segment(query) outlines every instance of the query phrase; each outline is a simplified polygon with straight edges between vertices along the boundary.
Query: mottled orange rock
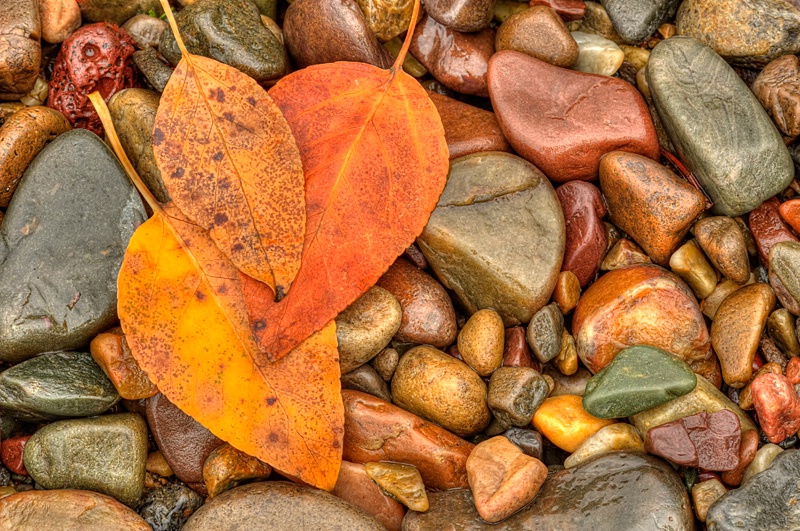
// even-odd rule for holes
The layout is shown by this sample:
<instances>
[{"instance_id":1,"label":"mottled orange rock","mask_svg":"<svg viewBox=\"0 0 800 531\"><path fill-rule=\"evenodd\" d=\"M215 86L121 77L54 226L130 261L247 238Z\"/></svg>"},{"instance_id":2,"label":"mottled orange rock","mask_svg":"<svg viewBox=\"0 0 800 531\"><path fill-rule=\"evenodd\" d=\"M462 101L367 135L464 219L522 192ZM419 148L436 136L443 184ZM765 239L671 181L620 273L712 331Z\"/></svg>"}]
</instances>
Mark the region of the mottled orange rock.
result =
<instances>
[{"instance_id":1,"label":"mottled orange rock","mask_svg":"<svg viewBox=\"0 0 800 531\"><path fill-rule=\"evenodd\" d=\"M117 327L95 337L90 344L90 351L94 360L109 378L122 398L130 400L135 400L152 397L159 392L157 386L149 380L148 376L134 359L121 328Z\"/></svg>"},{"instance_id":2,"label":"mottled orange rock","mask_svg":"<svg viewBox=\"0 0 800 531\"><path fill-rule=\"evenodd\" d=\"M444 126L445 136L451 160L472 153L488 151L511 151L510 146L503 135L494 113L473 106L434 92L429 91L428 95L436 107Z\"/></svg>"},{"instance_id":3,"label":"mottled orange rock","mask_svg":"<svg viewBox=\"0 0 800 531\"><path fill-rule=\"evenodd\" d=\"M377 519L389 531L400 531L405 510L402 505L382 492L379 486L369 478L363 464L342 461L337 482L332 493L346 501L360 508Z\"/></svg>"}]
</instances>

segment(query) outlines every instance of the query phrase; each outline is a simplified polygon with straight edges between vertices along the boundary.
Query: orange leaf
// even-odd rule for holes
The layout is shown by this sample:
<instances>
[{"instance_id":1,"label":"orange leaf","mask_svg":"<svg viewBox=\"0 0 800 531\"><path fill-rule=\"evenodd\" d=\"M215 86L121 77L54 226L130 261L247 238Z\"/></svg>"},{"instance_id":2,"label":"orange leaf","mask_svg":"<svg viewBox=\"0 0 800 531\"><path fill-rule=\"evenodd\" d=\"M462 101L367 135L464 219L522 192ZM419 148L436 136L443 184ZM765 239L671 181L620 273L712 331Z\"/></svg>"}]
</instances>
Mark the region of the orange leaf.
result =
<instances>
[{"instance_id":1,"label":"orange leaf","mask_svg":"<svg viewBox=\"0 0 800 531\"><path fill-rule=\"evenodd\" d=\"M210 236L239 269L251 276L270 285L279 299L287 292L299 269L305 231L304 181L300 155L288 124L266 91L251 78L234 68L205 57L190 54L185 50L170 10L165 7L183 55L163 93L154 124L153 151L166 188L174 202L189 218L211 232Z\"/></svg>"},{"instance_id":2,"label":"orange leaf","mask_svg":"<svg viewBox=\"0 0 800 531\"><path fill-rule=\"evenodd\" d=\"M343 62L311 66L282 78L269 92L291 126L302 156L306 186L307 232L301 266L291 292L279 303L273 303L268 288L250 279L244 279L245 291L252 327L261 350L271 359L279 359L312 333L336 316L375 282L423 229L444 187L448 170L448 151L441 121L434 105L418 82L403 71L401 66L408 45L407 41L394 66L388 71L367 64Z\"/></svg>"},{"instance_id":3,"label":"orange leaf","mask_svg":"<svg viewBox=\"0 0 800 531\"><path fill-rule=\"evenodd\" d=\"M118 279L118 313L133 355L149 377L174 404L229 444L272 465L284 474L320 488L331 490L336 481L341 460L344 416L341 395L336 333L333 320L278 362L258 367L254 362L258 350L249 326L238 269L216 246L205 229L188 220L174 205L159 206L136 174L122 150L101 97L96 93L91 95L110 140L126 171L155 212L153 216L136 230L128 246Z\"/></svg>"}]
</instances>

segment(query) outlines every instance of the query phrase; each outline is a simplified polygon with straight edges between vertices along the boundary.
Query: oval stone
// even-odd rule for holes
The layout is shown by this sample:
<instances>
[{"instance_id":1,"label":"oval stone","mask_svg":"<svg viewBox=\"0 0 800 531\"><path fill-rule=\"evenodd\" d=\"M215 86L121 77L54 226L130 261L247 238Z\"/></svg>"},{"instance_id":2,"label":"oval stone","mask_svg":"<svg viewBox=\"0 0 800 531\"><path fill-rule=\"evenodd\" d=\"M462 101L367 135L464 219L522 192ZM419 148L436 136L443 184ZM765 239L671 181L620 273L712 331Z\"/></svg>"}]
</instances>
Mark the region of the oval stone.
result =
<instances>
[{"instance_id":1,"label":"oval stone","mask_svg":"<svg viewBox=\"0 0 800 531\"><path fill-rule=\"evenodd\" d=\"M732 216L744 214L787 187L795 174L792 159L773 123L751 91L731 67L709 47L690 37L677 36L660 42L652 52L647 66L646 75L653 101L679 157L693 173L714 202L713 213Z\"/></svg>"},{"instance_id":2,"label":"oval stone","mask_svg":"<svg viewBox=\"0 0 800 531\"><path fill-rule=\"evenodd\" d=\"M371 360L387 345L398 330L401 324L402 313L400 304L390 292L378 286L373 286L336 317L336 329L341 371L344 374Z\"/></svg>"},{"instance_id":3,"label":"oval stone","mask_svg":"<svg viewBox=\"0 0 800 531\"><path fill-rule=\"evenodd\" d=\"M506 326L527 323L537 311L547 303L556 284L565 248L565 224L560 205L551 184L537 168L517 156L505 153L491 152L473 154L452 161L447 184L425 228L417 241L430 265L444 285L452 290L470 314L484 308L492 308L500 314Z\"/></svg>"}]
</instances>

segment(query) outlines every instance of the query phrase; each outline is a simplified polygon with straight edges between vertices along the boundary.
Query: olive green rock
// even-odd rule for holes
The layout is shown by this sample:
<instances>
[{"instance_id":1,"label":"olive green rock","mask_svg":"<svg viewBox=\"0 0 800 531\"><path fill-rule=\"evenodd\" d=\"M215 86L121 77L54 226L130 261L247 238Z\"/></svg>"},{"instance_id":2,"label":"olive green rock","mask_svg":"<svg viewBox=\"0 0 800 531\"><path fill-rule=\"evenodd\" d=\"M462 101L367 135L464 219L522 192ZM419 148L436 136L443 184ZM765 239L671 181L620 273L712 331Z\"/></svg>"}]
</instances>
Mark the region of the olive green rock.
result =
<instances>
[{"instance_id":1,"label":"olive green rock","mask_svg":"<svg viewBox=\"0 0 800 531\"><path fill-rule=\"evenodd\" d=\"M680 159L687 165L714 203L712 212L733 217L749 212L769 198L784 190L794 178L793 162L778 130L757 99L733 69L709 47L690 37L675 36L661 42L652 50L646 69L646 76L654 104Z\"/></svg>"},{"instance_id":2,"label":"olive green rock","mask_svg":"<svg viewBox=\"0 0 800 531\"><path fill-rule=\"evenodd\" d=\"M40 422L75 417L84 417L102 414L121 399L112 383L89 353L69 352L45 353L14 366L0 374L0 410L19 420L31 422Z\"/></svg>"},{"instance_id":3,"label":"olive green rock","mask_svg":"<svg viewBox=\"0 0 800 531\"><path fill-rule=\"evenodd\" d=\"M238 69L259 82L276 79L285 74L288 66L283 46L276 36L262 24L258 6L251 0L200 0L181 10L175 17L181 35L189 53L208 57ZM176 66L180 60L181 54L172 31L168 30L163 33L159 46L159 50L169 62Z\"/></svg>"},{"instance_id":4,"label":"olive green rock","mask_svg":"<svg viewBox=\"0 0 800 531\"><path fill-rule=\"evenodd\" d=\"M144 485L145 469L148 448L146 423L137 413L123 413L87 419L63 420L48 425L35 432L25 447L23 457L25 467L31 476L38 484L47 489L78 489L95 491L112 497L129 506L135 506L140 499Z\"/></svg>"},{"instance_id":5,"label":"olive green rock","mask_svg":"<svg viewBox=\"0 0 800 531\"><path fill-rule=\"evenodd\" d=\"M622 350L611 363L591 378L587 384L583 400L583 407L591 414L599 418L624 418L660 405L690 392L695 388L697 380L696 376L686 363L669 353L657 348L646 346L635 346Z\"/></svg>"},{"instance_id":6,"label":"olive green rock","mask_svg":"<svg viewBox=\"0 0 800 531\"><path fill-rule=\"evenodd\" d=\"M550 183L543 173L524 159L508 153L485 152L468 155L451 161L448 182L428 223L418 240L418 244L440 281L454 292L469 313L490 307L500 314L506 326L526 323L548 302L560 271L565 247L565 224L560 204Z\"/></svg>"},{"instance_id":7,"label":"olive green rock","mask_svg":"<svg viewBox=\"0 0 800 531\"><path fill-rule=\"evenodd\" d=\"M771 279L776 278L780 285L775 291L776 295L785 307L789 308L796 307L796 301L800 301L800 242L790 241L784 241L776 244L771 247L769 255L769 264L770 284L774 283ZM787 296L794 300L785 300Z\"/></svg>"}]
</instances>

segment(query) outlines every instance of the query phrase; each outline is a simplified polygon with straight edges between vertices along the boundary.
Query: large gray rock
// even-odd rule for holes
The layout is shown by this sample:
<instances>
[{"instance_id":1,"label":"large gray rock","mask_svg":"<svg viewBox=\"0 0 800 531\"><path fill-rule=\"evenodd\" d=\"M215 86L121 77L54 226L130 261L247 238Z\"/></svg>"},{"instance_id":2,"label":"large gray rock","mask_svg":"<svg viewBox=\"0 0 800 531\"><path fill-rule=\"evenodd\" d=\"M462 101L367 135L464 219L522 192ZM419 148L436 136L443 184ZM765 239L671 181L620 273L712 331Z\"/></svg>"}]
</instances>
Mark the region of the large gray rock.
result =
<instances>
[{"instance_id":1,"label":"large gray rock","mask_svg":"<svg viewBox=\"0 0 800 531\"><path fill-rule=\"evenodd\" d=\"M672 142L681 158L693 172L702 186L715 203L713 212L736 217L750 211L788 186L794 175L793 162L774 124L750 90L729 65L710 48L693 38L678 36L663 41L656 46L650 56L646 73L653 101Z\"/></svg>"},{"instance_id":2,"label":"large gray rock","mask_svg":"<svg viewBox=\"0 0 800 531\"><path fill-rule=\"evenodd\" d=\"M752 531L766 531L800 529L800 504L796 503L800 495L800 451L789 450L780 453L769 468L753 477L738 489L731 490L716 501L708 510L706 521L709 531L745 530Z\"/></svg>"},{"instance_id":3,"label":"large gray rock","mask_svg":"<svg viewBox=\"0 0 800 531\"><path fill-rule=\"evenodd\" d=\"M16 365L0 374L0 410L19 420L31 422L40 422L75 417L83 417L101 414L115 404L120 398L113 384L88 353L70 352L57 352L44 354Z\"/></svg>"},{"instance_id":4,"label":"large gray rock","mask_svg":"<svg viewBox=\"0 0 800 531\"><path fill-rule=\"evenodd\" d=\"M47 489L81 489L95 491L112 497L129 506L136 506L143 491L147 450L147 426L139 415L132 413L123 413L87 419L66 420L52 423L37 431L25 446L23 458L26 469L37 483Z\"/></svg>"},{"instance_id":5,"label":"large gray rock","mask_svg":"<svg viewBox=\"0 0 800 531\"><path fill-rule=\"evenodd\" d=\"M442 283L454 291L469 313L491 307L500 314L506 326L527 323L550 298L560 270L565 248L565 224L560 204L550 183L541 171L520 157L502 152L485 152L464 156L452 161L447 184L418 242L428 262Z\"/></svg>"},{"instance_id":6,"label":"large gray rock","mask_svg":"<svg viewBox=\"0 0 800 531\"><path fill-rule=\"evenodd\" d=\"M671 20L674 16L678 7L679 0L599 0L606 10L618 34L628 43L637 44L649 38L662 24Z\"/></svg>"},{"instance_id":7,"label":"large gray rock","mask_svg":"<svg viewBox=\"0 0 800 531\"><path fill-rule=\"evenodd\" d=\"M430 531L444 529L457 529L461 531L489 531L493 530L514 531L565 531L590 529L594 531L638 531L663 530L694 531L694 518L686 489L678 476L668 464L658 458L644 454L613 452L566 470L555 473L548 478L532 503L498 525L487 524L478 516L470 490L453 490L429 494L430 510L425 513L409 511L403 521L402 531Z\"/></svg>"},{"instance_id":8,"label":"large gray rock","mask_svg":"<svg viewBox=\"0 0 800 531\"><path fill-rule=\"evenodd\" d=\"M381 531L386 529L371 516L347 502L324 491L286 482L265 482L245 485L229 490L209 501L193 514L182 531L233 530L296 530L305 529L319 531Z\"/></svg>"},{"instance_id":9,"label":"large gray rock","mask_svg":"<svg viewBox=\"0 0 800 531\"><path fill-rule=\"evenodd\" d=\"M20 362L42 352L77 348L86 344L98 333L112 326L116 319L116 279L127 244L135 229L145 218L145 211L138 194L128 180L113 154L97 136L83 129L77 129L63 134L42 150L25 173L11 201L0 229L0 361Z\"/></svg>"}]
</instances>

